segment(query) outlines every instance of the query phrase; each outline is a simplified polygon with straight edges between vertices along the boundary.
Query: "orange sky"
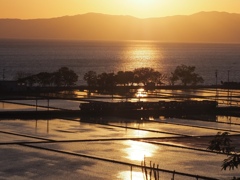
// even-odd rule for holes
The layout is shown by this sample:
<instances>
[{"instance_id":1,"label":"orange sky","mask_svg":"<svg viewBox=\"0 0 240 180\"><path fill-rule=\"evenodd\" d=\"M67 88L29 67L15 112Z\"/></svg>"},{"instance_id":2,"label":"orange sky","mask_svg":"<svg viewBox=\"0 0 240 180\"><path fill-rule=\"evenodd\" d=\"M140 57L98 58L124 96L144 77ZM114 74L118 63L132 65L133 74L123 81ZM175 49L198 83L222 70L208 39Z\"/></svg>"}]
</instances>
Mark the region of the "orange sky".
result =
<instances>
[{"instance_id":1,"label":"orange sky","mask_svg":"<svg viewBox=\"0 0 240 180\"><path fill-rule=\"evenodd\" d=\"M204 11L224 11L232 13L240 13L240 0L48 0L0 0L0 18L17 18L24 19L47 18L56 17L68 15L85 14L83 13L94 12L107 14L122 15L129 15L141 18L156 17L168 16L177 15L188 15L193 14L197 12Z\"/></svg>"}]
</instances>

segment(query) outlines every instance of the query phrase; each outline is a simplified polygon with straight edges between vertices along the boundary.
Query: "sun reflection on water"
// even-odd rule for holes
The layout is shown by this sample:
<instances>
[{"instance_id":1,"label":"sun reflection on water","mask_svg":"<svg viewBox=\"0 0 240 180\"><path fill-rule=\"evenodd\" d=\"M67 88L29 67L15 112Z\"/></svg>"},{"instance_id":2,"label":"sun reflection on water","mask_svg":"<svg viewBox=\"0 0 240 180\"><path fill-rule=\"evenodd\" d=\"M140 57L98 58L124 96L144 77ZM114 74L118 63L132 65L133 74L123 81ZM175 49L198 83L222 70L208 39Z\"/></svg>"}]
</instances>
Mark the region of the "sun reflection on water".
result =
<instances>
[{"instance_id":1,"label":"sun reflection on water","mask_svg":"<svg viewBox=\"0 0 240 180\"><path fill-rule=\"evenodd\" d=\"M144 180L144 176L143 176L142 172L138 172L134 171L133 172L129 171L122 171L124 172L120 172L118 175L118 178L124 180Z\"/></svg>"},{"instance_id":2,"label":"sun reflection on water","mask_svg":"<svg viewBox=\"0 0 240 180\"><path fill-rule=\"evenodd\" d=\"M145 67L155 67L157 63L158 64L159 60L161 60L163 56L161 51L157 48L156 49L156 45L150 44L146 42L141 45L143 46L132 45L134 46L129 46L129 49L126 51L125 56L128 61L127 60L127 64L125 64L125 68L131 70L136 68Z\"/></svg>"},{"instance_id":3,"label":"sun reflection on water","mask_svg":"<svg viewBox=\"0 0 240 180\"><path fill-rule=\"evenodd\" d=\"M141 89L138 89L135 95L135 96L139 98L143 97L147 97L147 93L143 88L139 88Z\"/></svg>"},{"instance_id":4,"label":"sun reflection on water","mask_svg":"<svg viewBox=\"0 0 240 180\"><path fill-rule=\"evenodd\" d=\"M154 53L154 51L153 51L149 48L145 49L147 48L137 48L131 51L131 56L136 58L139 59L143 60L143 59L147 60L151 58L151 57Z\"/></svg>"},{"instance_id":5,"label":"sun reflection on water","mask_svg":"<svg viewBox=\"0 0 240 180\"><path fill-rule=\"evenodd\" d=\"M128 146L128 147L124 149L124 151L126 154L126 158L130 160L142 162L141 161L145 160L144 159L144 157L152 157L155 152L156 152L157 148L157 147L151 144L142 142L134 141L128 140L130 141L125 141L124 144Z\"/></svg>"},{"instance_id":6,"label":"sun reflection on water","mask_svg":"<svg viewBox=\"0 0 240 180\"><path fill-rule=\"evenodd\" d=\"M146 137L148 133L148 131L138 130L137 130L133 132L134 135L138 137ZM139 129L140 124L138 124L137 126ZM141 126L144 126L144 124L141 124Z\"/></svg>"}]
</instances>

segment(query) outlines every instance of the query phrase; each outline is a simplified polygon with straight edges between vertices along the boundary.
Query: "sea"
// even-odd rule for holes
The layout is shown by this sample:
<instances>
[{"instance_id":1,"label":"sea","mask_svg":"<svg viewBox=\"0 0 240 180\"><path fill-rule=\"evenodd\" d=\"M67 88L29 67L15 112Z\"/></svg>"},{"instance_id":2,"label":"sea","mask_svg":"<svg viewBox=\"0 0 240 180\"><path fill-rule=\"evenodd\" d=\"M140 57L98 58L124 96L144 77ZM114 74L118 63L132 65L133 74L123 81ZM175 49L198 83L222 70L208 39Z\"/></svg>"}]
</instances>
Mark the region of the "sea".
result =
<instances>
[{"instance_id":1,"label":"sea","mask_svg":"<svg viewBox=\"0 0 240 180\"><path fill-rule=\"evenodd\" d=\"M53 40L27 40L5 39L0 39L0 80L14 80L17 73L22 72L34 74L41 72L53 72L64 66L68 67L76 72L79 77L77 85L87 85L83 78L84 74L90 71L95 71L99 74L104 72L108 73L122 71L132 71L137 68L146 67L152 68L163 74L170 75L176 67L183 64L196 67L196 73L203 77L204 81L203 85L213 85L228 81L240 82L240 44L186 43L168 43L152 41L75 41Z\"/></svg>"}]
</instances>

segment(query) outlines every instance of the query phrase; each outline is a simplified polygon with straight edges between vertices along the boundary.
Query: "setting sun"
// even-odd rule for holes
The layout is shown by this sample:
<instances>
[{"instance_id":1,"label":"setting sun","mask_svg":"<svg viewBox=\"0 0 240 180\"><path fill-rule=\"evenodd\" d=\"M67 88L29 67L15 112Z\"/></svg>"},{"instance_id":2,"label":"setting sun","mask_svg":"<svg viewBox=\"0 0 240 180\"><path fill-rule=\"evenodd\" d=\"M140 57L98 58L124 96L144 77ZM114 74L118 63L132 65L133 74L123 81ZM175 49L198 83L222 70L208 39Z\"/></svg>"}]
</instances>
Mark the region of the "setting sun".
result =
<instances>
[{"instance_id":1,"label":"setting sun","mask_svg":"<svg viewBox=\"0 0 240 180\"><path fill-rule=\"evenodd\" d=\"M160 0L155 1L157 0L129 0L129 4L137 8L147 8L152 7L158 3L156 2Z\"/></svg>"},{"instance_id":2,"label":"setting sun","mask_svg":"<svg viewBox=\"0 0 240 180\"><path fill-rule=\"evenodd\" d=\"M161 8L161 0L131 0L127 1L123 1L126 6L126 10L127 10L133 14L133 16L141 17L143 18L149 16L150 18L152 12L156 11L156 7Z\"/></svg>"}]
</instances>

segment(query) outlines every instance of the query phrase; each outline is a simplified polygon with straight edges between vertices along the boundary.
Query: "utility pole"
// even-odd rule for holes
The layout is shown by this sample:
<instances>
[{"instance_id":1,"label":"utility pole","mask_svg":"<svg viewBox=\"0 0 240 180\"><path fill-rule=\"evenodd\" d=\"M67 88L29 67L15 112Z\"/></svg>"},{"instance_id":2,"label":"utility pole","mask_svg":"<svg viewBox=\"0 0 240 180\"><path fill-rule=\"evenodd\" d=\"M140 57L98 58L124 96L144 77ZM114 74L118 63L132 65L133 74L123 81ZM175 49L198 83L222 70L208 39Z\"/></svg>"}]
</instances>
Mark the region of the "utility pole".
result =
<instances>
[{"instance_id":1,"label":"utility pole","mask_svg":"<svg viewBox=\"0 0 240 180\"><path fill-rule=\"evenodd\" d=\"M37 113L38 109L38 100L36 95L36 102L35 107L37 109L35 109Z\"/></svg>"},{"instance_id":2,"label":"utility pole","mask_svg":"<svg viewBox=\"0 0 240 180\"><path fill-rule=\"evenodd\" d=\"M228 84L229 82L229 76L230 70L228 70Z\"/></svg>"},{"instance_id":3,"label":"utility pole","mask_svg":"<svg viewBox=\"0 0 240 180\"><path fill-rule=\"evenodd\" d=\"M218 76L218 70L215 71L216 83L216 102L218 99L218 90L217 86Z\"/></svg>"},{"instance_id":4,"label":"utility pole","mask_svg":"<svg viewBox=\"0 0 240 180\"><path fill-rule=\"evenodd\" d=\"M216 70L215 73L216 80L216 84L217 86L218 76L218 70Z\"/></svg>"}]
</instances>

